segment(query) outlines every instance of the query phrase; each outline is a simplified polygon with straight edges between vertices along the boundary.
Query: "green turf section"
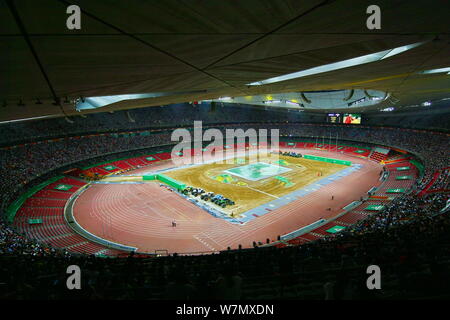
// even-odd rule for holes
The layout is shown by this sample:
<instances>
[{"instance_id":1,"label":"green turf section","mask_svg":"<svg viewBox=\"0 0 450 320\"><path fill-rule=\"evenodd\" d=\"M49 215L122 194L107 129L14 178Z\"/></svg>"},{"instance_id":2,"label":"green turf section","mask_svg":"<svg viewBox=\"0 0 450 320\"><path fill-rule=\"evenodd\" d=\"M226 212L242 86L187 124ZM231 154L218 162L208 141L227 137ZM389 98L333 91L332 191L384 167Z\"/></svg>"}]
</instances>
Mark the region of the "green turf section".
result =
<instances>
[{"instance_id":1,"label":"green turf section","mask_svg":"<svg viewBox=\"0 0 450 320\"><path fill-rule=\"evenodd\" d=\"M105 166L101 168L104 169L108 171L112 171L117 169L118 168L112 165L107 165L109 166Z\"/></svg>"},{"instance_id":2,"label":"green turf section","mask_svg":"<svg viewBox=\"0 0 450 320\"><path fill-rule=\"evenodd\" d=\"M402 188L399 188L395 189L390 189L386 190L386 193L404 193L405 191L406 190Z\"/></svg>"},{"instance_id":3,"label":"green turf section","mask_svg":"<svg viewBox=\"0 0 450 320\"><path fill-rule=\"evenodd\" d=\"M267 178L272 176L281 174L291 170L291 169L275 165L262 162L258 162L251 164L247 165L233 168L226 170L224 172L240 177L247 180L255 181Z\"/></svg>"},{"instance_id":4,"label":"green turf section","mask_svg":"<svg viewBox=\"0 0 450 320\"><path fill-rule=\"evenodd\" d=\"M73 186L72 185L64 184L60 184L55 187L54 188L55 190L66 191L70 190Z\"/></svg>"},{"instance_id":5,"label":"green turf section","mask_svg":"<svg viewBox=\"0 0 450 320\"><path fill-rule=\"evenodd\" d=\"M406 171L412 169L408 166L403 166L405 167L399 167L395 170L400 171Z\"/></svg>"},{"instance_id":6,"label":"green turf section","mask_svg":"<svg viewBox=\"0 0 450 320\"><path fill-rule=\"evenodd\" d=\"M35 219L28 219L28 224L42 224L43 220L42 222L42 219L38 218L33 218Z\"/></svg>"},{"instance_id":7,"label":"green turf section","mask_svg":"<svg viewBox=\"0 0 450 320\"><path fill-rule=\"evenodd\" d=\"M286 160L280 159L280 160L273 162L276 164L282 166L288 166L289 164Z\"/></svg>"},{"instance_id":8,"label":"green turf section","mask_svg":"<svg viewBox=\"0 0 450 320\"><path fill-rule=\"evenodd\" d=\"M396 180L410 180L413 178L410 176L398 176L397 175Z\"/></svg>"},{"instance_id":9,"label":"green turf section","mask_svg":"<svg viewBox=\"0 0 450 320\"><path fill-rule=\"evenodd\" d=\"M353 152L361 154L362 153L367 152L364 150L356 150Z\"/></svg>"},{"instance_id":10,"label":"green turf section","mask_svg":"<svg viewBox=\"0 0 450 320\"><path fill-rule=\"evenodd\" d=\"M352 164L351 161L340 160L336 159L323 157L308 155L307 155L302 156L306 159L314 160L319 161L325 162L338 164L350 166Z\"/></svg>"},{"instance_id":11,"label":"green turf section","mask_svg":"<svg viewBox=\"0 0 450 320\"><path fill-rule=\"evenodd\" d=\"M149 157L144 158L149 161L152 161L157 160L153 157L149 156Z\"/></svg>"},{"instance_id":12,"label":"green turf section","mask_svg":"<svg viewBox=\"0 0 450 320\"><path fill-rule=\"evenodd\" d=\"M293 183L287 178L280 176L275 176L274 178L281 181L283 183L285 183L285 187L289 187L293 185Z\"/></svg>"},{"instance_id":13,"label":"green turf section","mask_svg":"<svg viewBox=\"0 0 450 320\"><path fill-rule=\"evenodd\" d=\"M369 206L365 208L365 210L372 211L380 211L384 209L386 207L382 205L369 205Z\"/></svg>"},{"instance_id":14,"label":"green turf section","mask_svg":"<svg viewBox=\"0 0 450 320\"><path fill-rule=\"evenodd\" d=\"M334 234L335 233L337 233L345 229L347 227L343 226L336 225L331 228L327 230L326 231L326 232Z\"/></svg>"},{"instance_id":15,"label":"green turf section","mask_svg":"<svg viewBox=\"0 0 450 320\"><path fill-rule=\"evenodd\" d=\"M423 164L415 160L410 160L410 163L414 165L419 171L419 174L421 177L424 173L424 168Z\"/></svg>"},{"instance_id":16,"label":"green turf section","mask_svg":"<svg viewBox=\"0 0 450 320\"><path fill-rule=\"evenodd\" d=\"M228 174L222 174L215 177L214 178L216 181L224 183L230 183L236 180L230 175Z\"/></svg>"}]
</instances>

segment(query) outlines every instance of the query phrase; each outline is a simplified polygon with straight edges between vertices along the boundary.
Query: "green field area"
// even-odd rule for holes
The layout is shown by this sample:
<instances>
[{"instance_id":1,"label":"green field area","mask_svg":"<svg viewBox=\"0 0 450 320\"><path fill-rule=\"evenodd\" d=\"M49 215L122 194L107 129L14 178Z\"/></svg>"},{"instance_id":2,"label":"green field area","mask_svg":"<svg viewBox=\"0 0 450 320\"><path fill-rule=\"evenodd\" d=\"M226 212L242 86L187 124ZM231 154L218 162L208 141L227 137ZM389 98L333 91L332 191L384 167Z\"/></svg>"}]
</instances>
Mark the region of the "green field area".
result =
<instances>
[{"instance_id":1,"label":"green field area","mask_svg":"<svg viewBox=\"0 0 450 320\"><path fill-rule=\"evenodd\" d=\"M255 181L267 178L276 175L282 174L291 170L292 169L280 166L266 163L262 162L258 162L256 163L250 164L243 166L233 168L223 171L226 173L237 176L250 181Z\"/></svg>"}]
</instances>

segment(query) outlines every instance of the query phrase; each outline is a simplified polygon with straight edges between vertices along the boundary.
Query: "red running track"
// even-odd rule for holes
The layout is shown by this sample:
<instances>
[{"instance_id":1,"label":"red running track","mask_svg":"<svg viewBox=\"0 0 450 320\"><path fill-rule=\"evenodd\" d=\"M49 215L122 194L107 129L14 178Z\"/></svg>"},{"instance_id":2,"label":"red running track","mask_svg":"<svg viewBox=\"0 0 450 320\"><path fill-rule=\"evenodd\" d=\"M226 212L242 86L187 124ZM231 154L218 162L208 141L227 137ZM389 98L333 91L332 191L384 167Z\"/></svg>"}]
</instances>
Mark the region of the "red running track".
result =
<instances>
[{"instance_id":1,"label":"red running track","mask_svg":"<svg viewBox=\"0 0 450 320\"><path fill-rule=\"evenodd\" d=\"M177 194L159 186L159 183L136 184L95 184L83 192L74 203L74 217L84 229L104 239L130 246L137 247L139 252L153 253L157 250L166 250L170 253L189 253L224 250L229 246L234 249L240 244L243 248L252 247L253 241L265 243L267 238L275 241L277 236L288 233L310 224L322 218L329 219L342 212L343 207L365 195L369 189L380 184L379 177L381 165L372 161L334 152L316 151L309 149L294 149L298 152L347 160L365 165L361 169L328 185L324 186L317 191L290 203L285 206L250 221L243 225L232 224L222 219L214 217ZM150 167L135 170L126 174L137 174L172 166L169 160L162 164L156 163ZM177 221L177 226L172 228L171 221ZM295 150L289 147L290 152ZM330 199L334 194L334 200ZM327 210L330 206L332 211Z\"/></svg>"}]
</instances>

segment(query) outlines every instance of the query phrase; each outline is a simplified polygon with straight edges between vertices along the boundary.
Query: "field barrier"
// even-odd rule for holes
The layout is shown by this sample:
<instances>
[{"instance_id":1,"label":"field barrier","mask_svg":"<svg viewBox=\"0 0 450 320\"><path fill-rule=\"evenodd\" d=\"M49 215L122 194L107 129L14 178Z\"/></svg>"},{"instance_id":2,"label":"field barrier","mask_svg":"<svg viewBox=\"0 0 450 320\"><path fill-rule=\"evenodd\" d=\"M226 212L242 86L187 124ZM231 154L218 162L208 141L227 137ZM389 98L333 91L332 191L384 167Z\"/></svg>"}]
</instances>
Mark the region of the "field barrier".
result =
<instances>
[{"instance_id":1,"label":"field barrier","mask_svg":"<svg viewBox=\"0 0 450 320\"><path fill-rule=\"evenodd\" d=\"M378 189L378 188L374 186L374 187L371 188L367 193L370 195L374 194Z\"/></svg>"},{"instance_id":2,"label":"field barrier","mask_svg":"<svg viewBox=\"0 0 450 320\"><path fill-rule=\"evenodd\" d=\"M348 206L343 207L343 211L334 217L327 220L325 219L321 219L309 225L284 235L280 236L280 241L288 241L310 232L318 228L339 218L349 212L356 207L364 202L358 201L354 201L347 205ZM273 246L281 242L277 241L270 244L269 246Z\"/></svg>"},{"instance_id":3,"label":"field barrier","mask_svg":"<svg viewBox=\"0 0 450 320\"><path fill-rule=\"evenodd\" d=\"M353 209L354 208L355 208L361 204L363 203L360 201L354 201L349 204L343 207L343 209L346 213L347 212Z\"/></svg>"},{"instance_id":4,"label":"field barrier","mask_svg":"<svg viewBox=\"0 0 450 320\"><path fill-rule=\"evenodd\" d=\"M303 158L313 160L325 162L329 163L333 163L338 164L350 166L353 163L350 161L342 160L330 158L323 157L317 156L307 155L303 155Z\"/></svg>"},{"instance_id":5,"label":"field barrier","mask_svg":"<svg viewBox=\"0 0 450 320\"><path fill-rule=\"evenodd\" d=\"M89 232L79 225L75 218L73 214L73 208L75 201L81 193L90 187L90 184L83 186L76 191L69 199L66 203L64 210L64 218L70 228L76 233L80 235L90 241L104 246L108 248L129 252L136 252L137 248L136 247L128 246L113 242L102 238Z\"/></svg>"},{"instance_id":6,"label":"field barrier","mask_svg":"<svg viewBox=\"0 0 450 320\"><path fill-rule=\"evenodd\" d=\"M151 175L145 175L142 177L144 181L158 180L180 191L186 188L186 185L174 179L163 174L155 174Z\"/></svg>"},{"instance_id":7,"label":"field barrier","mask_svg":"<svg viewBox=\"0 0 450 320\"><path fill-rule=\"evenodd\" d=\"M319 220L309 225L302 228L296 230L287 234L280 236L280 240L287 241L295 238L311 231L315 229L324 224L328 220L322 219Z\"/></svg>"},{"instance_id":8,"label":"field barrier","mask_svg":"<svg viewBox=\"0 0 450 320\"><path fill-rule=\"evenodd\" d=\"M418 170L419 172L419 176L423 176L424 174L424 165L418 161L416 160L410 160L410 163L414 165Z\"/></svg>"}]
</instances>

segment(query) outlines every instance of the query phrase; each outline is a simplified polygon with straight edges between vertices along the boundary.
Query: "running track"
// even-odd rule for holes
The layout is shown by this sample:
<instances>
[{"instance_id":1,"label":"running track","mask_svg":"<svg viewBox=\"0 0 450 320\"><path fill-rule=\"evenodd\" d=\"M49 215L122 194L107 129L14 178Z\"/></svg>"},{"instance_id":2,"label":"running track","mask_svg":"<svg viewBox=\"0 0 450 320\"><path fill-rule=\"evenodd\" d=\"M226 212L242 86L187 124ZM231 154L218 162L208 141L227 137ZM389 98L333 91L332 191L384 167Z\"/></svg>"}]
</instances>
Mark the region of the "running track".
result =
<instances>
[{"instance_id":1,"label":"running track","mask_svg":"<svg viewBox=\"0 0 450 320\"><path fill-rule=\"evenodd\" d=\"M352 174L342 178L296 201L250 221L244 225L236 225L214 217L177 194L159 186L159 183L136 184L94 184L80 195L74 206L74 217L84 229L102 238L126 245L137 247L139 252L153 253L157 250L166 250L170 253L189 253L225 250L228 246L234 249L240 244L243 248L252 247L253 241L265 243L266 239L276 240L277 236L288 233L310 224L322 218L328 219L340 213L343 207L365 195L369 189L380 184L379 177L381 165L372 161L334 152L316 151L309 149L296 149L297 152L341 159L363 164L363 168ZM151 168L147 167L135 170L132 175L173 166L168 160L164 165L156 164ZM172 228L171 221L177 221L177 226ZM326 211L329 206L332 211ZM333 194L335 199L331 200Z\"/></svg>"}]
</instances>

